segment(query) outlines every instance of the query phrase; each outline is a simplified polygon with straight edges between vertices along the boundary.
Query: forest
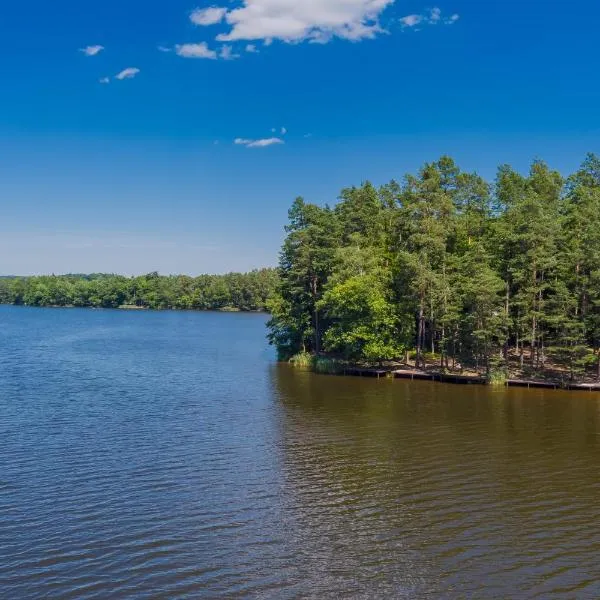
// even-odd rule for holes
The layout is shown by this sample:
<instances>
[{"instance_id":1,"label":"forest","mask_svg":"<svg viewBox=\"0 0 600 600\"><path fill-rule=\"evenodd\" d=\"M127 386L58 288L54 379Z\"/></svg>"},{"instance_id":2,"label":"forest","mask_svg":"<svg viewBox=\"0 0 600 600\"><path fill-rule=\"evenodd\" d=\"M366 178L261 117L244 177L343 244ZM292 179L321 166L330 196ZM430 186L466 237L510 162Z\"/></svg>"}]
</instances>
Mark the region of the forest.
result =
<instances>
[{"instance_id":1,"label":"forest","mask_svg":"<svg viewBox=\"0 0 600 600\"><path fill-rule=\"evenodd\" d=\"M135 277L102 274L22 277L0 277L0 303L33 306L64 306L109 308L130 307L156 309L223 310L265 311L267 301L274 291L278 273L273 269L262 269L243 274L233 273L222 275L202 275L198 277L180 276L162 276L156 273Z\"/></svg>"},{"instance_id":2,"label":"forest","mask_svg":"<svg viewBox=\"0 0 600 600\"><path fill-rule=\"evenodd\" d=\"M475 173L463 172L449 156L424 165L419 172L377 187L369 183L344 189L334 206L310 204L298 197L292 205L279 261L277 290L267 305L270 311L269 336L282 359L311 355L372 364L411 357L418 368L434 362L443 370L475 369L492 377L506 374L508 367L532 374L557 368L572 379L585 373L600 377L600 158L590 153L577 171L566 178L539 159L533 162L526 176L503 164L492 183Z\"/></svg>"}]
</instances>

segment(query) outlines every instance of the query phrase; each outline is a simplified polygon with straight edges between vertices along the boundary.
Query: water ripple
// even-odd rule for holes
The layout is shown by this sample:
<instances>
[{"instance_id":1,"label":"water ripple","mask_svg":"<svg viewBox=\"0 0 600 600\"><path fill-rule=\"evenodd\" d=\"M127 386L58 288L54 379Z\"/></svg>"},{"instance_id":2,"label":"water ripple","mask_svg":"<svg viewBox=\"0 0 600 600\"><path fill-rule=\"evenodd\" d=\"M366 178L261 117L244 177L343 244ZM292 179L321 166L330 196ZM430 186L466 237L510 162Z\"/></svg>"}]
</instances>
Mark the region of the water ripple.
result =
<instances>
[{"instance_id":1,"label":"water ripple","mask_svg":"<svg viewBox=\"0 0 600 600\"><path fill-rule=\"evenodd\" d=\"M377 381L317 376L273 365L271 353L264 347L264 316L185 313L125 313L114 311L0 309L0 598L180 598L600 598L600 546L599 517L600 402L597 396L538 390L493 390L421 382Z\"/></svg>"}]
</instances>

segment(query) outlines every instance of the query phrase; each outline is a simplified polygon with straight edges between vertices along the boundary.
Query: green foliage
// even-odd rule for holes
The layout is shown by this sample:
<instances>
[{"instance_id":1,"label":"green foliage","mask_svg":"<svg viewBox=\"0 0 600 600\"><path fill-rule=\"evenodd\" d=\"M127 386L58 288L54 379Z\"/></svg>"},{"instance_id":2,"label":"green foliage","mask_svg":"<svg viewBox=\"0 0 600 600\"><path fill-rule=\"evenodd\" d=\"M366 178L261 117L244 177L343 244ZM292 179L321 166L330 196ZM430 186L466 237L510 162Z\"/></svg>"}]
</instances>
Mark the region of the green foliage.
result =
<instances>
[{"instance_id":1,"label":"green foliage","mask_svg":"<svg viewBox=\"0 0 600 600\"><path fill-rule=\"evenodd\" d=\"M298 368L307 369L312 369L314 362L314 356L307 352L303 351L298 353L290 358L289 361L292 365Z\"/></svg>"},{"instance_id":2,"label":"green foliage","mask_svg":"<svg viewBox=\"0 0 600 600\"><path fill-rule=\"evenodd\" d=\"M386 296L386 289L378 275L358 275L334 286L326 292L319 305L331 324L325 335L324 340L325 351L341 355L346 359L359 360L363 359L372 362L395 358L405 349L399 341L400 338L395 307Z\"/></svg>"},{"instance_id":3,"label":"green foliage","mask_svg":"<svg viewBox=\"0 0 600 600\"><path fill-rule=\"evenodd\" d=\"M313 363L313 371L320 374L337 375L343 373L346 363L338 359L322 356L315 356Z\"/></svg>"},{"instance_id":4,"label":"green foliage","mask_svg":"<svg viewBox=\"0 0 600 600\"><path fill-rule=\"evenodd\" d=\"M506 370L501 368L499 369L493 369L488 372L487 379L488 384L494 386L500 387L505 386L507 381L508 377Z\"/></svg>"},{"instance_id":5,"label":"green foliage","mask_svg":"<svg viewBox=\"0 0 600 600\"><path fill-rule=\"evenodd\" d=\"M316 356L310 353L303 351L291 357L288 361L296 368L312 371L316 373L333 375L342 373L346 364L345 362L338 359L327 356Z\"/></svg>"},{"instance_id":6,"label":"green foliage","mask_svg":"<svg viewBox=\"0 0 600 600\"><path fill-rule=\"evenodd\" d=\"M269 305L271 310L270 339L286 359L300 351L319 356L324 352L347 360L369 362L401 358L406 348L415 349L415 363L438 362L441 368L470 366L486 372L489 381L504 381L511 347L530 371L542 368L549 359L567 366L572 377L594 366L600 379L600 158L590 154L577 172L565 180L541 161L534 161L527 176L501 165L493 186L474 173L463 173L449 156L424 165L418 173L376 188L369 183L343 190L333 210L296 200L289 214L290 222L280 258L280 283Z\"/></svg>"},{"instance_id":7,"label":"green foliage","mask_svg":"<svg viewBox=\"0 0 600 600\"><path fill-rule=\"evenodd\" d=\"M273 269L262 269L245 274L203 275L195 278L184 276L161 276L156 273L131 278L115 275L104 275L100 274L6 278L0 279L0 303L21 304L32 306L67 306L109 308L117 308L121 306L156 309L225 310L265 311L277 284L277 272Z\"/></svg>"}]
</instances>

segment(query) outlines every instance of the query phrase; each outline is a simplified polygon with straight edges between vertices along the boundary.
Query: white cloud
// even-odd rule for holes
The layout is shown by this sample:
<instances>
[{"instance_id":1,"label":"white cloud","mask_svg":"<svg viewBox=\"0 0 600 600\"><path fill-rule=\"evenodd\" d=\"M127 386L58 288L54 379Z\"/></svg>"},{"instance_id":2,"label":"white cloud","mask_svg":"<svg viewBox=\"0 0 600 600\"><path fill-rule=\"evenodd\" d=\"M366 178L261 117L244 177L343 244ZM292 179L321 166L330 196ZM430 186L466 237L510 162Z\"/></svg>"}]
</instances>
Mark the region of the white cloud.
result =
<instances>
[{"instance_id":1,"label":"white cloud","mask_svg":"<svg viewBox=\"0 0 600 600\"><path fill-rule=\"evenodd\" d=\"M132 79L133 78L141 72L138 68L134 68L130 67L125 69L116 75L115 78L118 80Z\"/></svg>"},{"instance_id":2,"label":"white cloud","mask_svg":"<svg viewBox=\"0 0 600 600\"><path fill-rule=\"evenodd\" d=\"M441 9L436 7L430 10L430 22L433 23L440 21L441 17Z\"/></svg>"},{"instance_id":3,"label":"white cloud","mask_svg":"<svg viewBox=\"0 0 600 600\"><path fill-rule=\"evenodd\" d=\"M175 46L176 53L180 56L184 58L209 59L217 59L217 53L209 48L206 42L202 42L197 44L189 43Z\"/></svg>"},{"instance_id":4,"label":"white cloud","mask_svg":"<svg viewBox=\"0 0 600 600\"><path fill-rule=\"evenodd\" d=\"M219 57L225 60L233 60L240 57L240 55L233 52L233 50L232 46L228 45L223 45L220 50L219 55Z\"/></svg>"},{"instance_id":5,"label":"white cloud","mask_svg":"<svg viewBox=\"0 0 600 600\"><path fill-rule=\"evenodd\" d=\"M247 44L245 48L245 51L249 53L257 53L259 52L255 45L253 44Z\"/></svg>"},{"instance_id":6,"label":"white cloud","mask_svg":"<svg viewBox=\"0 0 600 600\"><path fill-rule=\"evenodd\" d=\"M221 41L250 40L262 40L266 43L276 39L288 42L300 42L305 40L324 43L335 37L356 41L367 38L372 38L383 31L379 24L379 17L386 8L393 4L395 0L242 0L242 6L226 12L225 19L230 28L229 32L220 34L217 39Z\"/></svg>"},{"instance_id":7,"label":"white cloud","mask_svg":"<svg viewBox=\"0 0 600 600\"><path fill-rule=\"evenodd\" d=\"M161 45L160 45L156 48L161 52L165 53L169 53L172 51L171 48L166 47Z\"/></svg>"},{"instance_id":8,"label":"white cloud","mask_svg":"<svg viewBox=\"0 0 600 600\"><path fill-rule=\"evenodd\" d=\"M414 14L408 15L400 19L403 28L413 28L420 24L429 25L435 25L441 22L447 25L451 25L460 19L459 14L454 14L450 17L446 19L442 19L442 12L440 8L434 7L429 12L429 14L424 15Z\"/></svg>"},{"instance_id":9,"label":"white cloud","mask_svg":"<svg viewBox=\"0 0 600 600\"><path fill-rule=\"evenodd\" d=\"M104 50L104 47L100 45L94 45L92 46L88 46L79 50L83 53L87 56L95 56Z\"/></svg>"},{"instance_id":10,"label":"white cloud","mask_svg":"<svg viewBox=\"0 0 600 600\"><path fill-rule=\"evenodd\" d=\"M270 137L272 138L256 139L256 140L244 138L236 138L233 144L246 146L248 148L256 148L265 147L273 145L283 144L285 143L281 138L275 137Z\"/></svg>"},{"instance_id":11,"label":"white cloud","mask_svg":"<svg viewBox=\"0 0 600 600\"><path fill-rule=\"evenodd\" d=\"M255 140L248 144L247 143L247 147L251 148L258 147L265 147L273 145L284 144L284 142L281 138L273 137L271 138L261 139Z\"/></svg>"},{"instance_id":12,"label":"white cloud","mask_svg":"<svg viewBox=\"0 0 600 600\"><path fill-rule=\"evenodd\" d=\"M424 18L420 15L412 14L414 15L408 15L400 19L400 22L406 27L413 27L421 23L423 19Z\"/></svg>"},{"instance_id":13,"label":"white cloud","mask_svg":"<svg viewBox=\"0 0 600 600\"><path fill-rule=\"evenodd\" d=\"M284 127L282 127L281 130L281 135L285 135L287 133L287 129Z\"/></svg>"},{"instance_id":14,"label":"white cloud","mask_svg":"<svg viewBox=\"0 0 600 600\"><path fill-rule=\"evenodd\" d=\"M195 9L190 15L190 19L195 25L204 26L213 25L222 21L227 12L226 8L212 6L204 9Z\"/></svg>"},{"instance_id":15,"label":"white cloud","mask_svg":"<svg viewBox=\"0 0 600 600\"><path fill-rule=\"evenodd\" d=\"M109 84L110 82L110 78L108 77L104 77L99 80L99 83L104 84Z\"/></svg>"}]
</instances>

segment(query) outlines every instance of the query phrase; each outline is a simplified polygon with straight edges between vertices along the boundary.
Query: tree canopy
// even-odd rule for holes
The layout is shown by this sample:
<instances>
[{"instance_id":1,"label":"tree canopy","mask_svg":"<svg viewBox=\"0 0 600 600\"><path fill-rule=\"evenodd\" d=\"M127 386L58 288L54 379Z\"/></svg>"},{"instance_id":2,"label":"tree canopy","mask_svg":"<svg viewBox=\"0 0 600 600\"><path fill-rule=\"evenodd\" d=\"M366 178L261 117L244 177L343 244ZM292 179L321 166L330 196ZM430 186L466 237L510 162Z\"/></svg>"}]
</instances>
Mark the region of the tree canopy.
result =
<instances>
[{"instance_id":1,"label":"tree canopy","mask_svg":"<svg viewBox=\"0 0 600 600\"><path fill-rule=\"evenodd\" d=\"M268 305L271 311L270 338L284 359L299 352L326 353L352 360L377 361L401 357L404 351L415 351L417 365L424 363L424 355L435 355L444 369L458 363L488 370L516 356L521 365L539 369L549 360L567 363L572 375L585 366L600 356L600 158L590 153L578 171L566 179L543 162L535 160L526 176L506 165L500 166L495 182L488 182L475 173L464 172L447 156L423 166L418 172L376 188L370 183L342 190L335 207L313 205L299 198L293 204L280 257L278 288Z\"/></svg>"},{"instance_id":2,"label":"tree canopy","mask_svg":"<svg viewBox=\"0 0 600 600\"><path fill-rule=\"evenodd\" d=\"M123 276L102 274L23 277L6 277L0 279L0 303L35 306L69 306L115 308L126 305L142 308L159 309L221 310L234 309L246 311L261 311L266 309L267 300L272 296L278 275L274 269L263 269L244 274L234 273L223 275L202 275L198 277L179 276L161 276L157 273L128 278Z\"/></svg>"}]
</instances>

